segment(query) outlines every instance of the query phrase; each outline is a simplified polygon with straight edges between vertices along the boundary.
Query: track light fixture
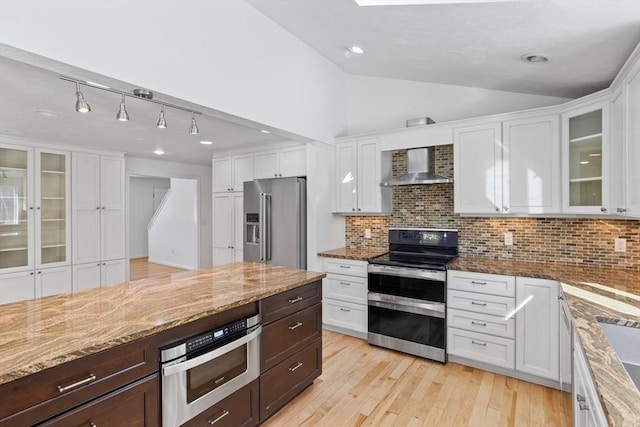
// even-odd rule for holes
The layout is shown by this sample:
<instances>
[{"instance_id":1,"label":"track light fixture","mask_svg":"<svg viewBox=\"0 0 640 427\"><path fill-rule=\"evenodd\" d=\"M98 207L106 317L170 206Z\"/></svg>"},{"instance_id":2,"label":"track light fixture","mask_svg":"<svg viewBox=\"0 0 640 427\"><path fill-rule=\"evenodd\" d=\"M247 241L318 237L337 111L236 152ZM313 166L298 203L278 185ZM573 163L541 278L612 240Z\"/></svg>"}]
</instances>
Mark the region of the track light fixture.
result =
<instances>
[{"instance_id":1,"label":"track light fixture","mask_svg":"<svg viewBox=\"0 0 640 427\"><path fill-rule=\"evenodd\" d=\"M167 124L164 115L164 105L162 105L158 120L157 119L156 125L158 128L163 129L167 128Z\"/></svg>"},{"instance_id":2,"label":"track light fixture","mask_svg":"<svg viewBox=\"0 0 640 427\"><path fill-rule=\"evenodd\" d=\"M91 111L91 107L90 106L86 101L81 91L80 91L78 82L76 82L76 95L77 99L75 108L77 112L83 113L87 113Z\"/></svg>"},{"instance_id":3,"label":"track light fixture","mask_svg":"<svg viewBox=\"0 0 640 427\"><path fill-rule=\"evenodd\" d=\"M125 107L125 97L123 93L122 95L122 102L121 102L119 110L116 116L117 120L122 121L129 121L129 115Z\"/></svg>"},{"instance_id":4,"label":"track light fixture","mask_svg":"<svg viewBox=\"0 0 640 427\"><path fill-rule=\"evenodd\" d=\"M199 134L199 129L196 123L195 117L194 117L192 113L191 123L189 127L189 134L190 134L194 135Z\"/></svg>"}]
</instances>

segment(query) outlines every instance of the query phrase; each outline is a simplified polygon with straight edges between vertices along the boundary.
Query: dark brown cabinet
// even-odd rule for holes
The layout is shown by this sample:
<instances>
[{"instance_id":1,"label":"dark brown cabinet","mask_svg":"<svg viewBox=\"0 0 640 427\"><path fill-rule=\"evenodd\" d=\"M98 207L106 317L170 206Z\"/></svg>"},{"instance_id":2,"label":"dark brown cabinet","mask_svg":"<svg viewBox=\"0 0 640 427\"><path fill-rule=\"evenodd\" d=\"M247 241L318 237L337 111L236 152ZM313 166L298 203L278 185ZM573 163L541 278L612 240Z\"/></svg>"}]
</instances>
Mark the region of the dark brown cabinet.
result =
<instances>
[{"instance_id":1,"label":"dark brown cabinet","mask_svg":"<svg viewBox=\"0 0 640 427\"><path fill-rule=\"evenodd\" d=\"M246 427L259 425L259 380L255 380L183 425L182 427L210 426L223 427Z\"/></svg>"}]
</instances>

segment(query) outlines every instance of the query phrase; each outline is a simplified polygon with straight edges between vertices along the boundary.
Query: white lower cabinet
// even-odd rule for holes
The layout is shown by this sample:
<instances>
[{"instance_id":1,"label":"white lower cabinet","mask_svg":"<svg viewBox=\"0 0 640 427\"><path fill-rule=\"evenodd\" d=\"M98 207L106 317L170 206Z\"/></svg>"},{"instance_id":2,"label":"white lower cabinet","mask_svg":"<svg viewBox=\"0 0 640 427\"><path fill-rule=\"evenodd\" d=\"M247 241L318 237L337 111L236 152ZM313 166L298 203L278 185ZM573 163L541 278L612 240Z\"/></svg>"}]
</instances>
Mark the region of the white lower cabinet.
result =
<instances>
[{"instance_id":1,"label":"white lower cabinet","mask_svg":"<svg viewBox=\"0 0 640 427\"><path fill-rule=\"evenodd\" d=\"M72 292L72 270L71 266L66 266L64 267L36 270L35 279L35 297L43 297L63 293Z\"/></svg>"},{"instance_id":2,"label":"white lower cabinet","mask_svg":"<svg viewBox=\"0 0 640 427\"><path fill-rule=\"evenodd\" d=\"M35 288L34 271L27 271L23 272L4 274L0 276L0 304L4 304L24 300L33 299L35 296Z\"/></svg>"},{"instance_id":3,"label":"white lower cabinet","mask_svg":"<svg viewBox=\"0 0 640 427\"><path fill-rule=\"evenodd\" d=\"M368 285L367 280L367 261L327 258L323 259L323 270L328 274L323 281L323 323L326 329L330 329L361 338L366 338L368 325L367 300Z\"/></svg>"},{"instance_id":4,"label":"white lower cabinet","mask_svg":"<svg viewBox=\"0 0 640 427\"><path fill-rule=\"evenodd\" d=\"M581 345L580 341L575 331L573 331L574 340L573 343L573 386L572 391L573 413L573 423L574 427L603 427L608 426L605 415L597 394Z\"/></svg>"},{"instance_id":5,"label":"white lower cabinet","mask_svg":"<svg viewBox=\"0 0 640 427\"><path fill-rule=\"evenodd\" d=\"M124 282L126 275L125 260L114 260L98 263L93 263L77 265L73 265L73 290L75 291L109 285Z\"/></svg>"},{"instance_id":6,"label":"white lower cabinet","mask_svg":"<svg viewBox=\"0 0 640 427\"><path fill-rule=\"evenodd\" d=\"M447 336L448 350L449 354L453 354L504 368L510 369L514 369L514 361L515 347L513 339L507 339L482 333L472 332L454 328L448 328Z\"/></svg>"}]
</instances>

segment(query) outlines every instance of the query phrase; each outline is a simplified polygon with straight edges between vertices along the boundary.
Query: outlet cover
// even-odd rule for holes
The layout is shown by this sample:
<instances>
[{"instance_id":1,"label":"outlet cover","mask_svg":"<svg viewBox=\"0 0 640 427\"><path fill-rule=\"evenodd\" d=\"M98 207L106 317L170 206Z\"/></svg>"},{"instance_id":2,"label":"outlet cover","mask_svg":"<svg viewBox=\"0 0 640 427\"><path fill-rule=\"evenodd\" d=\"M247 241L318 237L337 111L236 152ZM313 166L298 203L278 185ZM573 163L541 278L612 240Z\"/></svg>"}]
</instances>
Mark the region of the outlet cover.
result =
<instances>
[{"instance_id":1,"label":"outlet cover","mask_svg":"<svg viewBox=\"0 0 640 427\"><path fill-rule=\"evenodd\" d=\"M615 238L614 241L614 251L617 252L626 252L626 239L620 238Z\"/></svg>"},{"instance_id":2,"label":"outlet cover","mask_svg":"<svg viewBox=\"0 0 640 427\"><path fill-rule=\"evenodd\" d=\"M504 233L504 245L507 246L512 246L513 244L513 233L509 232L505 232L507 233Z\"/></svg>"},{"instance_id":3,"label":"outlet cover","mask_svg":"<svg viewBox=\"0 0 640 427\"><path fill-rule=\"evenodd\" d=\"M366 228L365 231L365 238L370 239L371 239L371 230L370 228Z\"/></svg>"}]
</instances>

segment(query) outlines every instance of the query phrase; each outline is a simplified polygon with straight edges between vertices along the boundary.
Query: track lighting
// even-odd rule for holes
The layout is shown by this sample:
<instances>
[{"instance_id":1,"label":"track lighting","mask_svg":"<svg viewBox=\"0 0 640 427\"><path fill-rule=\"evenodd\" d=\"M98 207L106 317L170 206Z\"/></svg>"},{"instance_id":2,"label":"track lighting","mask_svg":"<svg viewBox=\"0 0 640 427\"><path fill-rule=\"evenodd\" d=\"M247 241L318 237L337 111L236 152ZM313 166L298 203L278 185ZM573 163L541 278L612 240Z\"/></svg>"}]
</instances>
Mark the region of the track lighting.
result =
<instances>
[{"instance_id":1,"label":"track lighting","mask_svg":"<svg viewBox=\"0 0 640 427\"><path fill-rule=\"evenodd\" d=\"M156 126L161 129L165 129L167 126L167 124L164 115L164 105L162 105L158 120L157 119Z\"/></svg>"},{"instance_id":2,"label":"track lighting","mask_svg":"<svg viewBox=\"0 0 640 427\"><path fill-rule=\"evenodd\" d=\"M129 115L125 107L125 96L126 95L122 94L122 102L121 102L119 110L116 116L117 120L122 121L129 121Z\"/></svg>"},{"instance_id":3,"label":"track lighting","mask_svg":"<svg viewBox=\"0 0 640 427\"><path fill-rule=\"evenodd\" d=\"M194 117L192 113L191 123L189 127L189 134L190 134L194 135L199 134L199 129L196 123L195 117Z\"/></svg>"},{"instance_id":4,"label":"track lighting","mask_svg":"<svg viewBox=\"0 0 640 427\"><path fill-rule=\"evenodd\" d=\"M77 112L83 113L87 113L91 111L90 105L87 103L81 91L80 91L78 82L76 82L76 95L77 99L75 108Z\"/></svg>"}]
</instances>

